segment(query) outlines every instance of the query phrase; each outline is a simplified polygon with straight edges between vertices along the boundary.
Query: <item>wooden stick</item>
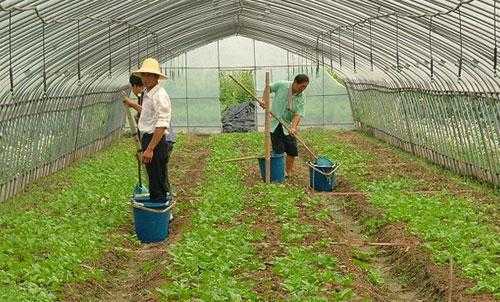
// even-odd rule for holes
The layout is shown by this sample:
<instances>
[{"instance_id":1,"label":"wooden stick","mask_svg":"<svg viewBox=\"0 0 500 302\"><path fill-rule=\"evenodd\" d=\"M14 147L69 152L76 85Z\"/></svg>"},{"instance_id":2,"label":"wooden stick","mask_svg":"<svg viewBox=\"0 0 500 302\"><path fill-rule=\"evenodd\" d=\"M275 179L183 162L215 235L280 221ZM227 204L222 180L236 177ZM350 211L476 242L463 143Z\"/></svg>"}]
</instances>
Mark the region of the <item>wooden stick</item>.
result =
<instances>
[{"instance_id":1,"label":"wooden stick","mask_svg":"<svg viewBox=\"0 0 500 302\"><path fill-rule=\"evenodd\" d=\"M134 120L131 112L129 107L125 105L124 105L129 126L132 133L136 142L138 149L142 149L141 144L138 137L137 131L138 131L136 126L135 125L135 120Z\"/></svg>"},{"instance_id":2,"label":"wooden stick","mask_svg":"<svg viewBox=\"0 0 500 302\"><path fill-rule=\"evenodd\" d=\"M246 92L256 101L259 103L261 103L259 99L254 95L249 90L233 77L230 74L229 77L234 81ZM318 157L305 143L299 135L296 134L294 135L297 139L305 148L311 155L314 159L318 159ZM286 130L290 132L290 127L286 124L278 117L271 111L270 112L271 116L277 120Z\"/></svg>"},{"instance_id":3,"label":"wooden stick","mask_svg":"<svg viewBox=\"0 0 500 302\"><path fill-rule=\"evenodd\" d=\"M221 162L226 162L241 161L255 159L261 158L263 156L248 156L244 157L235 158L224 160Z\"/></svg>"},{"instance_id":4,"label":"wooden stick","mask_svg":"<svg viewBox=\"0 0 500 302\"><path fill-rule=\"evenodd\" d=\"M376 246L396 246L405 245L403 244L398 243L382 242L367 242L369 243L365 243L365 245Z\"/></svg>"},{"instance_id":5,"label":"wooden stick","mask_svg":"<svg viewBox=\"0 0 500 302\"><path fill-rule=\"evenodd\" d=\"M362 246L366 245L373 246L403 246L404 244L397 243L383 242L360 242L356 243L344 242L332 242L331 244L335 245L339 245L358 246Z\"/></svg>"},{"instance_id":6,"label":"wooden stick","mask_svg":"<svg viewBox=\"0 0 500 302\"><path fill-rule=\"evenodd\" d=\"M265 152L265 182L270 184L270 172L271 167L270 163L271 145L271 139L270 134L271 124L270 105L271 107L270 98L269 76L269 72L266 72L265 77L265 86L263 96L263 101L265 105L265 138L264 142Z\"/></svg>"},{"instance_id":7,"label":"wooden stick","mask_svg":"<svg viewBox=\"0 0 500 302\"><path fill-rule=\"evenodd\" d=\"M367 195L367 193L363 192L323 192L319 194L330 196L343 196L360 195Z\"/></svg>"}]
</instances>

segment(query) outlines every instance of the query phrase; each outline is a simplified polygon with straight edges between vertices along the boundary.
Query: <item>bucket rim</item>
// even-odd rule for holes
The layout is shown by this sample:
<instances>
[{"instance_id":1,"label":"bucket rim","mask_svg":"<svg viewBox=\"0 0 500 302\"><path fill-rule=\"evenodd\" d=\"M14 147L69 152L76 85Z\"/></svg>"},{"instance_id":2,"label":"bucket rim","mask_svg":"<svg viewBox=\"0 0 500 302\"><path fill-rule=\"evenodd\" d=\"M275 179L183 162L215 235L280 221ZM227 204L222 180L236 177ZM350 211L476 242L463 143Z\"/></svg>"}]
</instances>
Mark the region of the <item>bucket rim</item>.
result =
<instances>
[{"instance_id":1,"label":"bucket rim","mask_svg":"<svg viewBox=\"0 0 500 302\"><path fill-rule=\"evenodd\" d=\"M150 208L164 208L169 206L170 205L170 201L165 202L163 203L155 202L151 202L149 201L150 199L147 201L141 200L137 200L132 198L131 201L132 204L137 203L139 203L145 207Z\"/></svg>"}]
</instances>

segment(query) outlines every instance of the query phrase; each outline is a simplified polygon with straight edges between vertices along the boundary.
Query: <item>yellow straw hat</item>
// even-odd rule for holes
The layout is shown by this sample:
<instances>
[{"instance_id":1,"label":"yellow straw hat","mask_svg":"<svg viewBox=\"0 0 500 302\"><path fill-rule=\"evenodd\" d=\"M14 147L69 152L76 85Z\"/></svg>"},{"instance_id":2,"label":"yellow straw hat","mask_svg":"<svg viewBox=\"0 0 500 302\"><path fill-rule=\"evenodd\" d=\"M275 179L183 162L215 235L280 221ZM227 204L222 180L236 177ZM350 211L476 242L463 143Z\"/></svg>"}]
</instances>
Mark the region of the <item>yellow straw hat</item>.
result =
<instances>
[{"instance_id":1,"label":"yellow straw hat","mask_svg":"<svg viewBox=\"0 0 500 302\"><path fill-rule=\"evenodd\" d=\"M161 71L160 65L158 61L156 59L152 58L146 58L142 63L142 64L141 68L133 72L133 74L140 76L142 72L143 73L149 73L158 75L160 77L160 81L166 79L166 77Z\"/></svg>"}]
</instances>

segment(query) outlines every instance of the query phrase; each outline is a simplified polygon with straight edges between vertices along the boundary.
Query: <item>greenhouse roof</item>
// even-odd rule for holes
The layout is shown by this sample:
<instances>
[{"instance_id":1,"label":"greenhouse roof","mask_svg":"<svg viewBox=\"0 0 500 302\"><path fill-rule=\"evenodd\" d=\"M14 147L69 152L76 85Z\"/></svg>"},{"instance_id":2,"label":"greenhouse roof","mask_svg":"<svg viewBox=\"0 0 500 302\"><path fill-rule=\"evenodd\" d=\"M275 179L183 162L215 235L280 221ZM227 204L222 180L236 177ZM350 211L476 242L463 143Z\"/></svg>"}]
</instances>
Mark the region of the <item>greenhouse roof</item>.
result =
<instances>
[{"instance_id":1,"label":"greenhouse roof","mask_svg":"<svg viewBox=\"0 0 500 302\"><path fill-rule=\"evenodd\" d=\"M444 0L413 1L349 0L332 1L306 0L243 0L125 1L40 0L36 1L0 1L1 48L0 68L2 87L0 95L28 90L35 94L41 90L57 89L57 85L48 86L47 81L56 83L58 78L73 83L80 82L87 77L91 79L110 78L118 74L126 74L137 66L144 57L153 55L164 61L184 52L228 36L240 35L275 45L330 66L351 81L375 83L385 86L402 88L417 87L441 90L499 92L497 72L498 8L497 1L487 0L450 1Z\"/></svg>"}]
</instances>

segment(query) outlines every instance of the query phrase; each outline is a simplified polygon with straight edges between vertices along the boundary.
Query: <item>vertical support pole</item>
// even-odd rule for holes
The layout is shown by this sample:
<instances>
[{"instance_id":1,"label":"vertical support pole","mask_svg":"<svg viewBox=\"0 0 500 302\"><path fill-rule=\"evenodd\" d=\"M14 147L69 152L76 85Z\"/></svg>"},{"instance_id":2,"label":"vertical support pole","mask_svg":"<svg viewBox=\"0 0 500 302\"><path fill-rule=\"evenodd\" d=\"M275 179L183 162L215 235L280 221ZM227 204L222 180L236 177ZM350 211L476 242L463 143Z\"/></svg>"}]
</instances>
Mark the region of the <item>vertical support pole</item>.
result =
<instances>
[{"instance_id":1,"label":"vertical support pole","mask_svg":"<svg viewBox=\"0 0 500 302\"><path fill-rule=\"evenodd\" d=\"M254 86L257 91L257 72L256 55L256 43L255 39L252 40L253 44L253 61L254 79Z\"/></svg>"},{"instance_id":2,"label":"vertical support pole","mask_svg":"<svg viewBox=\"0 0 500 302\"><path fill-rule=\"evenodd\" d=\"M255 90L257 93L257 74L256 47L256 43L255 39L252 39L253 51L253 73L254 71L253 77L253 81ZM257 113L259 106L257 106L254 112L255 112L254 121L255 119L255 128L257 132L259 128L258 113Z\"/></svg>"},{"instance_id":3,"label":"vertical support pole","mask_svg":"<svg viewBox=\"0 0 500 302\"><path fill-rule=\"evenodd\" d=\"M325 123L325 67L323 63L322 70L322 107L322 125L324 128L326 124Z\"/></svg>"},{"instance_id":4,"label":"vertical support pole","mask_svg":"<svg viewBox=\"0 0 500 302\"><path fill-rule=\"evenodd\" d=\"M188 66L187 57L187 52L185 52L184 55L184 62L185 84L186 102L186 121L187 133L189 133L189 111L188 92L188 74L187 70Z\"/></svg>"},{"instance_id":5,"label":"vertical support pole","mask_svg":"<svg viewBox=\"0 0 500 302\"><path fill-rule=\"evenodd\" d=\"M220 40L217 40L217 64L219 75L221 71L220 51Z\"/></svg>"},{"instance_id":6,"label":"vertical support pole","mask_svg":"<svg viewBox=\"0 0 500 302\"><path fill-rule=\"evenodd\" d=\"M220 50L220 40L217 40L216 46L217 50L217 66L218 76L218 80L219 90L222 76L221 71ZM222 123L220 123L220 133L222 133L223 132ZM257 117L256 110L255 111L255 121L257 121ZM256 122L256 129L254 130L258 131L258 126Z\"/></svg>"},{"instance_id":7,"label":"vertical support pole","mask_svg":"<svg viewBox=\"0 0 500 302\"><path fill-rule=\"evenodd\" d=\"M270 130L271 126L271 119L270 108L271 104L270 99L269 73L270 72L266 72L265 77L265 85L263 95L263 101L265 105L265 140L264 144L265 148L265 182L270 183L270 172L271 167L270 164L271 142Z\"/></svg>"}]
</instances>

